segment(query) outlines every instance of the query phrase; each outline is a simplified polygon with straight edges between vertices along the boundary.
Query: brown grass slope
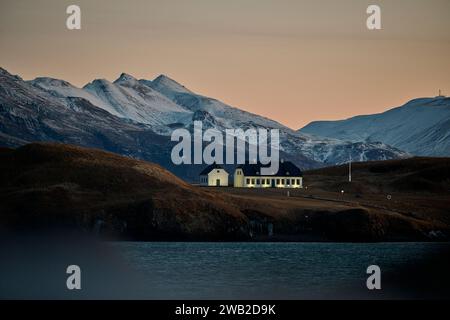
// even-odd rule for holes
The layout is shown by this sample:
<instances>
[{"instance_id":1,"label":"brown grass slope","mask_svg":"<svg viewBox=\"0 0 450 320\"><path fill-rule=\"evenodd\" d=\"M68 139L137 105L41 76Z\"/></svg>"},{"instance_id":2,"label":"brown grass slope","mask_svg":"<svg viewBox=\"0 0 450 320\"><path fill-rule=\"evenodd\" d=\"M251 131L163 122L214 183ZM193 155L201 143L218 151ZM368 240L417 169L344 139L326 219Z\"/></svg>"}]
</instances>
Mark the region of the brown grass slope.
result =
<instances>
[{"instance_id":1,"label":"brown grass slope","mask_svg":"<svg viewBox=\"0 0 450 320\"><path fill-rule=\"evenodd\" d=\"M191 186L157 165L136 160L103 151L53 143L35 143L13 150L0 150L0 175L1 203L0 226L34 228L51 226L76 227L88 231L121 232L134 238L173 237L189 237L194 235L209 238L242 237L241 227L245 218L235 207L226 202L218 195L205 192Z\"/></svg>"},{"instance_id":2,"label":"brown grass slope","mask_svg":"<svg viewBox=\"0 0 450 320\"><path fill-rule=\"evenodd\" d=\"M444 235L448 234L448 223L437 214L429 216L380 205L367 196L364 201L348 199L332 199L337 195L325 189L341 187L344 168L331 168L307 173L304 181L312 186L306 190L292 190L289 198L283 190L255 190L227 188L202 188L189 185L157 165L98 150L53 143L33 143L17 149L0 149L0 227L10 231L21 230L39 230L49 228L67 228L85 232L142 240L239 240L356 241L433 240L436 234ZM385 172L374 163L376 173L356 163L355 174L361 169L369 172L359 177L376 176L382 186ZM434 176L427 172L427 180ZM269 229L273 229L273 235L269 236ZM394 188L389 182L387 188Z\"/></svg>"},{"instance_id":3,"label":"brown grass slope","mask_svg":"<svg viewBox=\"0 0 450 320\"><path fill-rule=\"evenodd\" d=\"M357 162L352 164L353 181L360 189L354 191L367 192L392 192L427 193L443 193L450 194L450 158L436 158L417 157L408 159L366 162ZM308 171L307 174L312 180L317 180L320 187L331 191L342 186L337 178L342 177L347 178L348 174L348 165L331 167ZM324 177L328 177L329 181L325 181ZM325 183L334 181L338 183Z\"/></svg>"}]
</instances>

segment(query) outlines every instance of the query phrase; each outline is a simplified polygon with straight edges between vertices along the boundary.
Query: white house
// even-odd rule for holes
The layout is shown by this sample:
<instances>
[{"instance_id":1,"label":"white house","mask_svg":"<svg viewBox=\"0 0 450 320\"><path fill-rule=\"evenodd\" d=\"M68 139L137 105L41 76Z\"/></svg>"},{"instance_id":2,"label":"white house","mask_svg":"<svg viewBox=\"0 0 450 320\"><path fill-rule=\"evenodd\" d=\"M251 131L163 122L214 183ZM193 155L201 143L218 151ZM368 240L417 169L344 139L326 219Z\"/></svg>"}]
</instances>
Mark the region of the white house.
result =
<instances>
[{"instance_id":1,"label":"white house","mask_svg":"<svg viewBox=\"0 0 450 320\"><path fill-rule=\"evenodd\" d=\"M216 164L212 164L204 169L200 174L200 185L205 186L228 186L229 176L228 172L221 166Z\"/></svg>"},{"instance_id":2,"label":"white house","mask_svg":"<svg viewBox=\"0 0 450 320\"><path fill-rule=\"evenodd\" d=\"M281 161L279 165L279 170L275 175L265 176L260 174L261 164L246 164L237 167L234 174L234 187L259 188L303 188L303 174L299 168L289 161Z\"/></svg>"}]
</instances>

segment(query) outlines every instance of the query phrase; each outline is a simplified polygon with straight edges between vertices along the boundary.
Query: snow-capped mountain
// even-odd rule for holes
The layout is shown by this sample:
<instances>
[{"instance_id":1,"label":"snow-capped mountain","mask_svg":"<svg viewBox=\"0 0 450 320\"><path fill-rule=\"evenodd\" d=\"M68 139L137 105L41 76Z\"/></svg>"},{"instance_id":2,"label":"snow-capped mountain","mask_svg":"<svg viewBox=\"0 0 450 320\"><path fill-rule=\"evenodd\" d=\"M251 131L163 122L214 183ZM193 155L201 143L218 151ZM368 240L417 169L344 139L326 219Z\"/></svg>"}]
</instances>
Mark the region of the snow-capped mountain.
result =
<instances>
[{"instance_id":1,"label":"snow-capped mountain","mask_svg":"<svg viewBox=\"0 0 450 320\"><path fill-rule=\"evenodd\" d=\"M245 130L249 128L256 128L279 129L281 140L280 150L309 166L317 162L327 164L340 164L346 162L351 157L360 161L389 159L407 157L408 154L389 146L370 142L355 144L337 139L321 138L296 132L273 120L232 107L215 99L197 94L165 75L161 75L153 80L137 80L124 72L114 83L104 80L95 80L81 89L76 88L65 81L45 78L34 79L31 83L40 87L59 97L74 96L85 98L95 105L115 115L145 124L151 125L153 131L163 135L170 135L173 128L184 127L191 130L194 119L202 121L205 129L214 128L220 131L230 128L239 128ZM143 101L135 97L144 97ZM150 97L158 97L156 101Z\"/></svg>"},{"instance_id":2,"label":"snow-capped mountain","mask_svg":"<svg viewBox=\"0 0 450 320\"><path fill-rule=\"evenodd\" d=\"M241 110L225 104L217 100L197 94L166 76L162 75L153 80L139 80L141 82L165 95L184 108L192 111L206 121L209 127L213 126L222 131L228 128L239 128L243 129L263 127L263 128L280 130L280 147L286 154L295 155L302 155L317 162L325 164L341 164L347 162L350 157L357 161L382 160L408 157L409 154L385 144L374 142L354 143L343 140L313 136L297 132L273 120Z\"/></svg>"},{"instance_id":3,"label":"snow-capped mountain","mask_svg":"<svg viewBox=\"0 0 450 320\"><path fill-rule=\"evenodd\" d=\"M442 96L431 98L421 98L410 101L404 105L379 114L357 116L346 120L336 121L314 121L298 131L306 133L318 136L329 137L357 142L379 141L406 151L414 155L427 156L450 156L450 98Z\"/></svg>"},{"instance_id":4,"label":"snow-capped mountain","mask_svg":"<svg viewBox=\"0 0 450 320\"><path fill-rule=\"evenodd\" d=\"M140 79L140 82L158 91L168 97L175 103L190 111L195 112L200 111L209 113L216 121L216 126L221 129L232 128L237 128L246 129L252 127L256 127L275 128L289 130L290 129L275 121L225 104L215 99L197 94L191 91L184 86L162 74L153 81Z\"/></svg>"},{"instance_id":5,"label":"snow-capped mountain","mask_svg":"<svg viewBox=\"0 0 450 320\"><path fill-rule=\"evenodd\" d=\"M62 98L73 97L79 97L87 100L96 106L105 110L114 115L141 123L151 125L154 130L164 132L166 125L177 121L180 119L190 119L192 112L184 109L156 91L147 86L143 85L131 76L124 73L113 83L103 79L94 80L83 88L78 88L63 80L40 77L28 82L41 89L45 90L56 97Z\"/></svg>"},{"instance_id":6,"label":"snow-capped mountain","mask_svg":"<svg viewBox=\"0 0 450 320\"><path fill-rule=\"evenodd\" d=\"M202 120L206 128L213 128L220 131L227 129L275 128L280 130L280 150L282 158L294 161L304 169L326 165L346 163L350 156L354 161L379 160L407 157L409 154L385 144L374 142L361 142L355 143L337 139L319 137L294 131L273 120L232 107L217 100L197 94L166 76L160 76L154 80L138 80L124 73L115 81L95 80L82 88L78 88L63 80L47 78L38 78L27 82L0 68L0 146L17 146L34 141L57 141L99 148L158 163L164 166L181 177L190 180L194 179L197 170L191 166L174 166L170 160L170 152L174 142L170 142L170 134L174 128L191 128L194 120Z\"/></svg>"},{"instance_id":7,"label":"snow-capped mountain","mask_svg":"<svg viewBox=\"0 0 450 320\"><path fill-rule=\"evenodd\" d=\"M351 161L363 161L384 160L406 158L412 156L408 153L380 142L350 142L343 140L329 138L325 138L307 134L296 135L286 134L281 140L281 145L283 150L288 154L295 153L300 153L313 160L326 165L334 165L347 163L351 158Z\"/></svg>"},{"instance_id":8,"label":"snow-capped mountain","mask_svg":"<svg viewBox=\"0 0 450 320\"><path fill-rule=\"evenodd\" d=\"M165 75L160 75L153 80L148 80L142 79L139 81L153 88L159 92L170 98L174 98L178 94L195 94L184 86L172 79Z\"/></svg>"},{"instance_id":9,"label":"snow-capped mountain","mask_svg":"<svg viewBox=\"0 0 450 320\"><path fill-rule=\"evenodd\" d=\"M62 98L51 94L23 80L19 77L11 75L5 70L0 68L0 146L15 147L36 141L48 141L66 143L102 149L137 158L159 163L182 177L186 177L186 168L180 169L170 163L170 152L173 145L168 137L159 135L152 131L147 125L133 122L116 116L94 105L84 98L74 97Z\"/></svg>"},{"instance_id":10,"label":"snow-capped mountain","mask_svg":"<svg viewBox=\"0 0 450 320\"><path fill-rule=\"evenodd\" d=\"M35 79L27 82L34 86L47 92L54 96L62 99L63 100L68 97L76 97L83 98L89 101L94 105L98 106L106 110L109 106L99 99L85 90L78 88L74 86L68 82L63 80L45 77L39 77ZM113 114L113 112L109 112Z\"/></svg>"}]
</instances>

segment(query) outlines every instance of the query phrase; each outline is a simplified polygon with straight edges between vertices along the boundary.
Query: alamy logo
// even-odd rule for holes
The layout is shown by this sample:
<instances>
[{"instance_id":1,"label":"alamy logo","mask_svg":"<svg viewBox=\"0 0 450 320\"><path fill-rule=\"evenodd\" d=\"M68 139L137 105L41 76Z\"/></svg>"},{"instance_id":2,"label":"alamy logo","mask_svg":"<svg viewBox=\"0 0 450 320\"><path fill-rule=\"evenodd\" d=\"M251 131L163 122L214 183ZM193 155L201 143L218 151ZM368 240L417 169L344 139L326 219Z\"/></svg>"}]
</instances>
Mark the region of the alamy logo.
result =
<instances>
[{"instance_id":1,"label":"alamy logo","mask_svg":"<svg viewBox=\"0 0 450 320\"><path fill-rule=\"evenodd\" d=\"M66 273L71 275L67 278L66 283L67 289L72 290L80 290L81 288L81 270L79 266L77 265L69 265L66 270Z\"/></svg>"},{"instance_id":2,"label":"alamy logo","mask_svg":"<svg viewBox=\"0 0 450 320\"><path fill-rule=\"evenodd\" d=\"M381 9L379 5L369 5L366 10L366 13L370 15L366 21L366 25L369 30L381 30ZM70 15L66 21L66 27L70 30L81 30L81 8L77 5L69 5L66 10L66 13Z\"/></svg>"},{"instance_id":3,"label":"alamy logo","mask_svg":"<svg viewBox=\"0 0 450 320\"><path fill-rule=\"evenodd\" d=\"M366 282L366 285L369 290L380 290L381 288L381 270L379 266L377 265L372 265L367 268L367 274L370 274Z\"/></svg>"},{"instance_id":4,"label":"alamy logo","mask_svg":"<svg viewBox=\"0 0 450 320\"><path fill-rule=\"evenodd\" d=\"M66 27L70 30L80 30L81 28L81 10L79 6L77 5L71 5L67 7L66 12L66 13L70 15L71 16L67 17L66 23Z\"/></svg>"},{"instance_id":5,"label":"alamy logo","mask_svg":"<svg viewBox=\"0 0 450 320\"><path fill-rule=\"evenodd\" d=\"M201 121L194 121L193 131L193 140L191 133L186 129L177 129L172 132L171 140L179 143L174 146L171 153L172 162L177 165L184 164L225 164L234 164L259 163L263 165L261 169L261 175L272 175L276 174L279 168L279 129L270 129L270 156L268 150L269 148L268 129L260 128L257 130L252 128L245 131L242 129L225 129L225 141L222 132L216 129L207 129L203 134L203 125ZM210 142L208 143L203 150L203 142ZM224 162L224 145L226 150L226 156ZM248 153L248 159L245 158ZM246 147L248 144L248 151Z\"/></svg>"},{"instance_id":6,"label":"alamy logo","mask_svg":"<svg viewBox=\"0 0 450 320\"><path fill-rule=\"evenodd\" d=\"M367 18L366 25L369 30L381 30L381 10L380 6L376 5L371 5L366 9L367 14L371 15Z\"/></svg>"}]
</instances>

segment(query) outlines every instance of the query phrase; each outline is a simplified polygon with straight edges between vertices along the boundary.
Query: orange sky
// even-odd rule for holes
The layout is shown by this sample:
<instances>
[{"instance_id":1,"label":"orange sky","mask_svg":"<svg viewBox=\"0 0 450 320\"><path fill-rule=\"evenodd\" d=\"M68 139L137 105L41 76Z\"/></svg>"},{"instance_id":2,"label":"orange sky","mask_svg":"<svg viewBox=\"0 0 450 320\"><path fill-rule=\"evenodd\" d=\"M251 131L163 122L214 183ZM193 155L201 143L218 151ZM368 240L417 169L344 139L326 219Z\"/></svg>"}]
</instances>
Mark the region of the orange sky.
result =
<instances>
[{"instance_id":1,"label":"orange sky","mask_svg":"<svg viewBox=\"0 0 450 320\"><path fill-rule=\"evenodd\" d=\"M274 119L296 130L313 120L340 119L354 115L379 112L402 104L411 98L436 95L439 88L450 96L450 0L392 0L388 1L340 0L226 0L85 0L81 1L47 0L0 0L0 66L27 79L42 76L60 77L80 87L96 78L116 79L122 71L140 78L151 79L162 73L166 74L196 92L219 99L233 106ZM82 12L82 31L68 31L65 26L65 8L72 3L80 5ZM369 4L379 4L382 9L382 31L370 31L365 28L366 9Z\"/></svg>"}]
</instances>

